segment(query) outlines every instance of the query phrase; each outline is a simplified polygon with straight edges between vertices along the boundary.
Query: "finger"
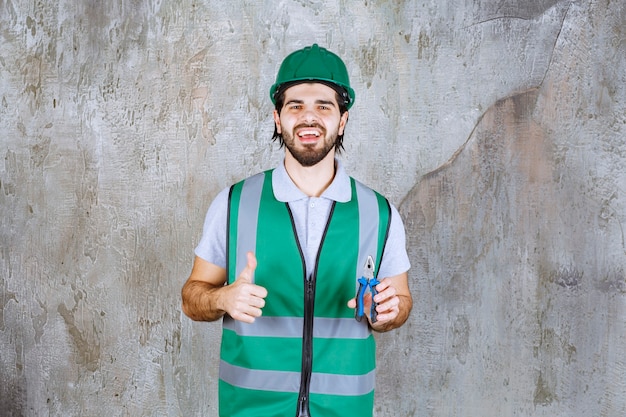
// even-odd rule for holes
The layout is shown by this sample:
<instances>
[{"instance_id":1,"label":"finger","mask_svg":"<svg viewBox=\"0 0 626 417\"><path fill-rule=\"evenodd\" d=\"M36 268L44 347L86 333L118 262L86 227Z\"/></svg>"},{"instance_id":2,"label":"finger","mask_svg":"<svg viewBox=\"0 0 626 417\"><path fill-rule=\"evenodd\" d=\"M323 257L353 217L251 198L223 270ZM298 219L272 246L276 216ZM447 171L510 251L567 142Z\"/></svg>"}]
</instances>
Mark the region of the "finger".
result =
<instances>
[{"instance_id":1,"label":"finger","mask_svg":"<svg viewBox=\"0 0 626 417\"><path fill-rule=\"evenodd\" d=\"M356 298L351 298L347 303L347 307L351 309L357 308L356 307L357 303L356 302Z\"/></svg>"},{"instance_id":2,"label":"finger","mask_svg":"<svg viewBox=\"0 0 626 417\"><path fill-rule=\"evenodd\" d=\"M262 286L254 284L249 284L246 288L247 294L252 298L259 298L264 304L264 298L267 297L268 292L266 288Z\"/></svg>"},{"instance_id":3,"label":"finger","mask_svg":"<svg viewBox=\"0 0 626 417\"><path fill-rule=\"evenodd\" d=\"M399 314L399 297L394 297L382 303L377 305L376 308L377 314L377 318L378 322L384 322L392 320L396 318Z\"/></svg>"},{"instance_id":4,"label":"finger","mask_svg":"<svg viewBox=\"0 0 626 417\"><path fill-rule=\"evenodd\" d=\"M247 266L253 270L255 270L257 266L257 260L255 255L253 252L249 251L246 255L247 255Z\"/></svg>"},{"instance_id":5,"label":"finger","mask_svg":"<svg viewBox=\"0 0 626 417\"><path fill-rule=\"evenodd\" d=\"M253 308L260 309L264 307L265 303L264 296L251 296L248 302L248 305ZM261 290L266 290L262 287L257 287Z\"/></svg>"},{"instance_id":6,"label":"finger","mask_svg":"<svg viewBox=\"0 0 626 417\"><path fill-rule=\"evenodd\" d=\"M257 266L257 261L255 256L253 252L247 252L247 264L240 274L238 279L251 283L254 272Z\"/></svg>"},{"instance_id":7,"label":"finger","mask_svg":"<svg viewBox=\"0 0 626 417\"><path fill-rule=\"evenodd\" d=\"M376 289L379 293L382 292L391 286L391 282L389 279L385 278L384 279L380 281L378 285L376 285Z\"/></svg>"},{"instance_id":8,"label":"finger","mask_svg":"<svg viewBox=\"0 0 626 417\"><path fill-rule=\"evenodd\" d=\"M255 321L255 317L252 316L247 314L241 313L237 313L232 316L232 317L235 321L236 320L247 323L252 323Z\"/></svg>"},{"instance_id":9,"label":"finger","mask_svg":"<svg viewBox=\"0 0 626 417\"><path fill-rule=\"evenodd\" d=\"M376 307L376 311L378 312L379 316L385 316L391 315L395 318L399 312L399 301L398 297L394 297L384 303L380 304ZM381 320L385 318L382 317Z\"/></svg>"},{"instance_id":10,"label":"finger","mask_svg":"<svg viewBox=\"0 0 626 417\"><path fill-rule=\"evenodd\" d=\"M243 314L254 318L259 317L262 315L262 310L259 308L258 308L251 306L247 306L247 307L243 312Z\"/></svg>"},{"instance_id":11,"label":"finger","mask_svg":"<svg viewBox=\"0 0 626 417\"><path fill-rule=\"evenodd\" d=\"M380 304L381 303L396 296L397 292L395 288L389 285L383 289L379 290L379 286L376 287L379 292L378 293L375 297L374 301Z\"/></svg>"},{"instance_id":12,"label":"finger","mask_svg":"<svg viewBox=\"0 0 626 417\"><path fill-rule=\"evenodd\" d=\"M379 326L383 325L388 322L395 320L399 313L397 312L391 311L393 312L380 313L377 315L377 319L376 323L372 324L373 328L375 326Z\"/></svg>"},{"instance_id":13,"label":"finger","mask_svg":"<svg viewBox=\"0 0 626 417\"><path fill-rule=\"evenodd\" d=\"M245 303L240 303L238 307L232 312L231 317L236 320L242 321L248 323L254 322L255 318L261 316L262 312L261 308ZM261 304L264 304L264 302L261 298Z\"/></svg>"},{"instance_id":14,"label":"finger","mask_svg":"<svg viewBox=\"0 0 626 417\"><path fill-rule=\"evenodd\" d=\"M249 276L248 282L252 282L253 273L256 269L257 265L257 259L254 253L250 251L251 252L247 252L247 265L245 269L246 273L249 273L248 278ZM254 285L250 291L250 294L254 296L259 297L262 299L266 297L268 293L264 287L258 285ZM265 304L264 300L261 300L262 304L258 307L263 307Z\"/></svg>"}]
</instances>

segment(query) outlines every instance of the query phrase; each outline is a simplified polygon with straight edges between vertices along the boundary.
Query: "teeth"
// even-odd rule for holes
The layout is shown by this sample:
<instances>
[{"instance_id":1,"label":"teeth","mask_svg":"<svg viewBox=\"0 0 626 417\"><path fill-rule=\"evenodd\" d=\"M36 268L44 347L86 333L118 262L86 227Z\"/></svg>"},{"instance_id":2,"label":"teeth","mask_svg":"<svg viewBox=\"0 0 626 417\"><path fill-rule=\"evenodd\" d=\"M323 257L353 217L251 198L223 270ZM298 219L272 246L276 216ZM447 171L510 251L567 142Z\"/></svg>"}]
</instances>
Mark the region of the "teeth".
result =
<instances>
[{"instance_id":1,"label":"teeth","mask_svg":"<svg viewBox=\"0 0 626 417\"><path fill-rule=\"evenodd\" d=\"M310 130L303 130L305 131L301 131L297 134L300 136L315 135L313 136L319 137L320 135L318 131Z\"/></svg>"}]
</instances>

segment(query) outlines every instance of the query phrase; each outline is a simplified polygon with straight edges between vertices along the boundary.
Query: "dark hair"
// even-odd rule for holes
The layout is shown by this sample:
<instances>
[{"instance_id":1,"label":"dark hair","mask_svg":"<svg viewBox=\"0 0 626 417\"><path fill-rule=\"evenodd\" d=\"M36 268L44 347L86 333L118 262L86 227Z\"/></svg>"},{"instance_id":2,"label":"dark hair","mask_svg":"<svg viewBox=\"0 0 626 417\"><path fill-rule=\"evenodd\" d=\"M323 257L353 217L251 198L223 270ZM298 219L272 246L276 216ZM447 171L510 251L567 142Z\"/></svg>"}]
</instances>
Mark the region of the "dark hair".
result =
<instances>
[{"instance_id":1,"label":"dark hair","mask_svg":"<svg viewBox=\"0 0 626 417\"><path fill-rule=\"evenodd\" d=\"M340 116L341 116L348 111L347 105L349 101L347 91L341 87L338 86L331 83L322 83L332 88L336 91L336 100L339 106ZM285 92L289 87L302 82L296 82L292 83L286 83L278 87L278 88L274 96L275 98L275 109L279 115L284 104ZM280 149L284 146L284 141L281 134L279 134L275 122L274 125L274 133L272 137L272 141L278 141ZM340 155L343 149L343 134L337 136L335 143L335 152ZM313 81L317 83L318 81Z\"/></svg>"}]
</instances>

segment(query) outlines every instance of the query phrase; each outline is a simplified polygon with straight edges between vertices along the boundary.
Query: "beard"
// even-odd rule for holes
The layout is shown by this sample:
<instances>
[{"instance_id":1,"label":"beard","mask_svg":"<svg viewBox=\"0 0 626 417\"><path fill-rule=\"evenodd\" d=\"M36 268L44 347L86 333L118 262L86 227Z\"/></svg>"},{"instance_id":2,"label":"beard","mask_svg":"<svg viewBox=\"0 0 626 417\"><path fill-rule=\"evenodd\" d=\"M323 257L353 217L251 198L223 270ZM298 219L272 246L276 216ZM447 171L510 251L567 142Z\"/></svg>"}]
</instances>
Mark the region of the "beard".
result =
<instances>
[{"instance_id":1,"label":"beard","mask_svg":"<svg viewBox=\"0 0 626 417\"><path fill-rule=\"evenodd\" d=\"M317 143L311 144L303 144L301 149L296 147L295 133L291 134L287 132L283 132L283 141L286 147L297 162L304 167L310 167L315 165L324 159L333 148L335 147L338 135L336 131L328 137L326 129L316 124L311 125L302 125L296 126L293 130L294 132L303 127L314 127L320 130L323 143L322 148L316 148Z\"/></svg>"}]
</instances>

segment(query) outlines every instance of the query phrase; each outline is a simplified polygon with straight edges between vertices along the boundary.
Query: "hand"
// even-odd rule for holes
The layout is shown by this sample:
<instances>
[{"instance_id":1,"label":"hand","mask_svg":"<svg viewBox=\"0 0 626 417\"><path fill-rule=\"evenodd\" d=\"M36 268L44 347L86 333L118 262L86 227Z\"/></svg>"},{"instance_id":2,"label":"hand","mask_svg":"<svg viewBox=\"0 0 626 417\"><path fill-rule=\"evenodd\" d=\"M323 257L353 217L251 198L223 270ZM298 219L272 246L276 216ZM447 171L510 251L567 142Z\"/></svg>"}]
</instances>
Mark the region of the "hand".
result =
<instances>
[{"instance_id":1,"label":"hand","mask_svg":"<svg viewBox=\"0 0 626 417\"><path fill-rule=\"evenodd\" d=\"M256 285L252 283L252 277L257 265L257 261L255 255L251 252L247 252L247 264L234 283L224 287L222 299L223 310L227 312L233 319L242 321L248 323L253 323L256 317L262 316L262 309L265 305L264 299L267 295L267 290L263 287Z\"/></svg>"},{"instance_id":2,"label":"hand","mask_svg":"<svg viewBox=\"0 0 626 417\"><path fill-rule=\"evenodd\" d=\"M369 292L364 295L364 311L371 325L375 330L384 328L386 323L392 322L399 314L399 307L400 301L395 288L391 285L392 281L385 277L376 287L378 294L374 297L374 301L378 303L376 310L378 312L376 323L372 324L370 315L372 300L371 295ZM352 309L356 308L357 305L356 298L353 298L348 301L347 306Z\"/></svg>"}]
</instances>

